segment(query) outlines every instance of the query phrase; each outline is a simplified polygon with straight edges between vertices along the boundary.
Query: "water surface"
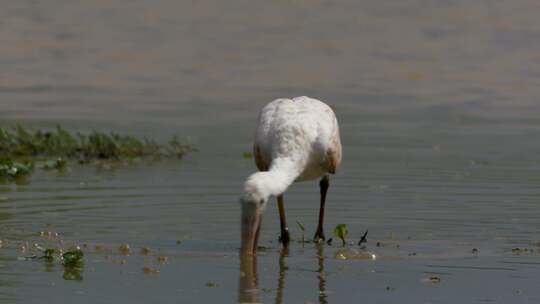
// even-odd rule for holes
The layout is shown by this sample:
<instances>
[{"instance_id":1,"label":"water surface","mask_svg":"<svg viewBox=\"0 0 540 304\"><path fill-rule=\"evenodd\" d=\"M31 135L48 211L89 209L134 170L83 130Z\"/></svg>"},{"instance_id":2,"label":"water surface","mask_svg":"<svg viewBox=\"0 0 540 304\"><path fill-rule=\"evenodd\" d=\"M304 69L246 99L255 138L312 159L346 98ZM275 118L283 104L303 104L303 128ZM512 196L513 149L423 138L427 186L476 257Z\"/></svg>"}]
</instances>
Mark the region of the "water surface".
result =
<instances>
[{"instance_id":1,"label":"water surface","mask_svg":"<svg viewBox=\"0 0 540 304\"><path fill-rule=\"evenodd\" d=\"M279 303L397 303L539 303L540 266L539 201L540 164L539 119L540 25L537 2L445 1L399 1L386 3L347 1L151 1L99 1L80 3L59 0L46 2L22 1L4 3L0 15L0 124L6 126L19 122L36 127L52 127L58 123L79 131L108 130L165 140L175 133L188 138L201 150L182 160L103 169L73 164L65 174L37 171L26 185L0 184L0 298L2 302L35 303L49 302L110 303L233 302L246 299ZM326 222L327 236L338 222L348 224L352 242L369 229L367 250L376 254L377 260L343 260L334 257L340 247L293 243L288 253L281 251L277 241L279 226L276 206L271 203L264 216L261 244L266 247L250 270L251 278L243 277L237 252L239 244L239 193L244 178L256 169L251 160L241 156L249 150L257 112L267 102L277 97L316 96L334 106L341 125L345 158L341 170L331 181ZM19 249L27 243L56 244L57 239L39 236L41 231L58 233L65 245L85 245L86 261L80 280L65 280L62 266L16 259L29 254ZM293 238L301 238L295 220L304 223L308 239L315 230L318 207L318 188L315 182L294 185L284 196ZM124 257L117 248L129 243L133 254ZM144 274L143 267L160 270L159 274ZM152 248L151 255L140 255L142 246ZM251 292L239 287L256 282ZM528 253L512 251L515 247L529 249ZM167 256L167 263L159 263L157 256Z\"/></svg>"}]
</instances>

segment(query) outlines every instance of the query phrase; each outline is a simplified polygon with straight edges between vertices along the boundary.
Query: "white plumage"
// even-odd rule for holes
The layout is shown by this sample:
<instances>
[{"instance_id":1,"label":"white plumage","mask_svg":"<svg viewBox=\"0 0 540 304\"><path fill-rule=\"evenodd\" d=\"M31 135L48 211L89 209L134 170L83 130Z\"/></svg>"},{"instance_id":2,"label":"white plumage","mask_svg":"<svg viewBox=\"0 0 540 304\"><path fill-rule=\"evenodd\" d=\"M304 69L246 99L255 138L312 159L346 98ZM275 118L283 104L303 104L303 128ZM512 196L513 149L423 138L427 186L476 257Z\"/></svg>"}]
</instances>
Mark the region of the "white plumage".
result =
<instances>
[{"instance_id":1,"label":"white plumage","mask_svg":"<svg viewBox=\"0 0 540 304\"><path fill-rule=\"evenodd\" d=\"M254 152L256 164L260 171L251 175L244 184L244 192L241 198L243 214L243 249L245 232L244 222L254 220L256 225L253 237L255 244L250 244L251 247L255 246L255 252L261 213L264 209L270 196L277 196L280 204L280 215L282 222L282 238L287 232L287 240L282 240L285 246L288 239L288 233L286 228L282 203L282 195L293 182L317 179L321 177L325 178L330 173L335 173L341 161L341 144L337 120L332 109L324 103L318 100L304 96L291 99L276 99L265 106L260 112L254 143ZM320 208L324 209L324 203L322 199Z\"/></svg>"}]
</instances>

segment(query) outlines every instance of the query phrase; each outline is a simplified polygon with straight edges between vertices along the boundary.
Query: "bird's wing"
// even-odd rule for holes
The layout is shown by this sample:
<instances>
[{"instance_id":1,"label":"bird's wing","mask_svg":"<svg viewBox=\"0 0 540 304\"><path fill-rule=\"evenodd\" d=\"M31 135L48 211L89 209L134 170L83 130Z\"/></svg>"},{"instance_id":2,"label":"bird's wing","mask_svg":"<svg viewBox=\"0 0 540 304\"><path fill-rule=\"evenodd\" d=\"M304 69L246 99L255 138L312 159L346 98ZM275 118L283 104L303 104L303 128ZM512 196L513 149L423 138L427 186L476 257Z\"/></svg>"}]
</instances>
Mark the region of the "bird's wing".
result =
<instances>
[{"instance_id":1,"label":"bird's wing","mask_svg":"<svg viewBox=\"0 0 540 304\"><path fill-rule=\"evenodd\" d=\"M335 129L336 128L334 133L331 139L331 141L326 153L326 166L329 173L335 174L341 163L342 157L342 147L341 143L339 129L336 121Z\"/></svg>"}]
</instances>

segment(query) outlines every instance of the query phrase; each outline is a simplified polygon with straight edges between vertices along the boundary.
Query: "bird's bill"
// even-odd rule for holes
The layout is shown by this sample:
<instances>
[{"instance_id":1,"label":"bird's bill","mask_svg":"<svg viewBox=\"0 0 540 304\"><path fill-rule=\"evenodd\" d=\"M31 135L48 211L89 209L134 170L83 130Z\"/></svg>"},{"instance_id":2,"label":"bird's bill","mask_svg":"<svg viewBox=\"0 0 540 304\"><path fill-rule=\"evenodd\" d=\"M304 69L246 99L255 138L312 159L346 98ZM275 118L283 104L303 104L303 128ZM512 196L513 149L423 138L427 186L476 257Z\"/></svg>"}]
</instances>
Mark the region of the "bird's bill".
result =
<instances>
[{"instance_id":1,"label":"bird's bill","mask_svg":"<svg viewBox=\"0 0 540 304\"><path fill-rule=\"evenodd\" d=\"M241 247L240 251L241 255L256 255L257 249L258 237L260 229L261 223L261 212L260 208L253 206L243 206L242 214L241 235Z\"/></svg>"}]
</instances>

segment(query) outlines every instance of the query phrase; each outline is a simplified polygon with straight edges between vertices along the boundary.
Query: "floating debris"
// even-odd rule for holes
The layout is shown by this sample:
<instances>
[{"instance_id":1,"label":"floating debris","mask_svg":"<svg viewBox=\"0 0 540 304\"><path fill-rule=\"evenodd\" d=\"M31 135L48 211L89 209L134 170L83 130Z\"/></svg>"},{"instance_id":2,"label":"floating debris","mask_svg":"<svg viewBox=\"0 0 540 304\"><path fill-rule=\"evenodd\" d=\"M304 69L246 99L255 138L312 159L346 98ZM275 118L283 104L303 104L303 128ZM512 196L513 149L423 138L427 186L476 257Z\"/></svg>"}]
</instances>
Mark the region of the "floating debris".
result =
<instances>
[{"instance_id":1,"label":"floating debris","mask_svg":"<svg viewBox=\"0 0 540 304\"><path fill-rule=\"evenodd\" d=\"M437 276L430 276L430 277L422 279L421 282L426 283L428 283L437 284L441 282L441 278Z\"/></svg>"},{"instance_id":2,"label":"floating debris","mask_svg":"<svg viewBox=\"0 0 540 304\"><path fill-rule=\"evenodd\" d=\"M157 256L156 258L158 263L163 264L169 263L168 262L169 260L167 256Z\"/></svg>"},{"instance_id":3,"label":"floating debris","mask_svg":"<svg viewBox=\"0 0 540 304\"><path fill-rule=\"evenodd\" d=\"M242 155L243 158L248 159L252 159L253 157L253 153L249 152L243 152Z\"/></svg>"},{"instance_id":4,"label":"floating debris","mask_svg":"<svg viewBox=\"0 0 540 304\"><path fill-rule=\"evenodd\" d=\"M94 247L95 252L102 253L112 253L113 251L113 249L107 247L104 245L98 244L94 246Z\"/></svg>"},{"instance_id":5,"label":"floating debris","mask_svg":"<svg viewBox=\"0 0 540 304\"><path fill-rule=\"evenodd\" d=\"M433 283L439 283L441 282L441 278L436 276L431 276L429 279L430 282Z\"/></svg>"},{"instance_id":6,"label":"floating debris","mask_svg":"<svg viewBox=\"0 0 540 304\"><path fill-rule=\"evenodd\" d=\"M152 268L148 266L144 266L146 267L143 267L143 273L145 274L152 275L159 274L160 271L158 269Z\"/></svg>"},{"instance_id":7,"label":"floating debris","mask_svg":"<svg viewBox=\"0 0 540 304\"><path fill-rule=\"evenodd\" d=\"M128 256L129 255L131 255L131 248L129 244L122 244L121 246L120 244L118 251L119 249L120 254Z\"/></svg>"},{"instance_id":8,"label":"floating debris","mask_svg":"<svg viewBox=\"0 0 540 304\"><path fill-rule=\"evenodd\" d=\"M206 284L206 287L213 288L221 286L218 283L210 281L209 280Z\"/></svg>"},{"instance_id":9,"label":"floating debris","mask_svg":"<svg viewBox=\"0 0 540 304\"><path fill-rule=\"evenodd\" d=\"M151 253L151 249L147 247L142 247L139 252L142 255L149 255Z\"/></svg>"}]
</instances>

